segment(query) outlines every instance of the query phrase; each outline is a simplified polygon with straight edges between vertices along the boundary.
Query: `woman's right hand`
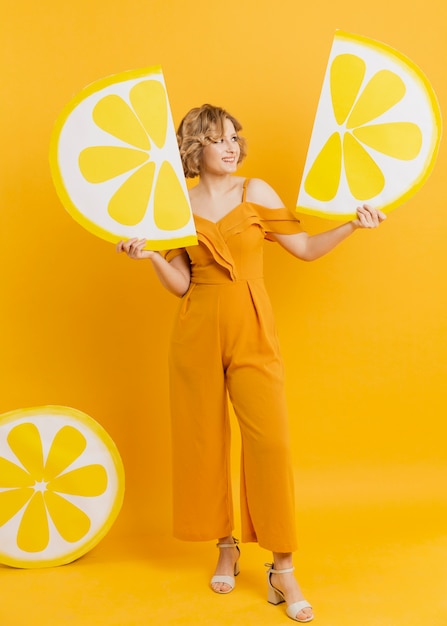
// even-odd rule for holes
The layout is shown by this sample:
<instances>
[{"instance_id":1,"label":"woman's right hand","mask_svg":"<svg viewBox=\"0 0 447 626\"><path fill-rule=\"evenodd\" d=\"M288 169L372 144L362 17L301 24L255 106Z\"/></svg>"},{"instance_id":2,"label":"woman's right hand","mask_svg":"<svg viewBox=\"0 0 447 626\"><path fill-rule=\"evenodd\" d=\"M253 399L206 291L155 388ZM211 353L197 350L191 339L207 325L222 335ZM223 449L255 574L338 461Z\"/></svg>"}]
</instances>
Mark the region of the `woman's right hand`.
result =
<instances>
[{"instance_id":1,"label":"woman's right hand","mask_svg":"<svg viewBox=\"0 0 447 626\"><path fill-rule=\"evenodd\" d=\"M178 297L182 297L188 290L190 283L190 263L189 258L185 250L176 256L169 263L160 252L149 250L143 250L147 240L135 238L125 241L120 241L116 246L116 251L126 253L128 257L135 260L150 259L153 267L162 285L169 291Z\"/></svg>"},{"instance_id":2,"label":"woman's right hand","mask_svg":"<svg viewBox=\"0 0 447 626\"><path fill-rule=\"evenodd\" d=\"M119 241L116 246L117 253L123 252L127 254L129 258L136 260L149 259L153 257L157 253L151 250L143 250L146 243L146 239L133 238L126 241Z\"/></svg>"}]
</instances>

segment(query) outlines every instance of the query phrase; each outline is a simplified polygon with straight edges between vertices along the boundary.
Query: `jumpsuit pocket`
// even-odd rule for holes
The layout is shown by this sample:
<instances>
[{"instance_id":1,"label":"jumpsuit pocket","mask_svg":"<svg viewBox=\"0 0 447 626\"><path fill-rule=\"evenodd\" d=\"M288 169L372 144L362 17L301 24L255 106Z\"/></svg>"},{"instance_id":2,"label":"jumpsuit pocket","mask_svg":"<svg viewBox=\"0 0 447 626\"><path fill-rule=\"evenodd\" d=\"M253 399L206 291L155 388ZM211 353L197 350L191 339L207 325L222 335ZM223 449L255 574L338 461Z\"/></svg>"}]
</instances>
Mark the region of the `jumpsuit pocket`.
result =
<instances>
[{"instance_id":1,"label":"jumpsuit pocket","mask_svg":"<svg viewBox=\"0 0 447 626\"><path fill-rule=\"evenodd\" d=\"M179 318L182 319L186 316L189 308L191 295L196 286L196 283L191 283L187 291L182 298L182 300L180 306L179 314Z\"/></svg>"},{"instance_id":2,"label":"jumpsuit pocket","mask_svg":"<svg viewBox=\"0 0 447 626\"><path fill-rule=\"evenodd\" d=\"M173 345L180 346L185 346L185 342L190 334L195 332L196 324L196 312L191 314L190 315L191 305L191 295L197 285L192 283L182 298L178 306L177 313L174 323L171 336L171 348Z\"/></svg>"}]
</instances>

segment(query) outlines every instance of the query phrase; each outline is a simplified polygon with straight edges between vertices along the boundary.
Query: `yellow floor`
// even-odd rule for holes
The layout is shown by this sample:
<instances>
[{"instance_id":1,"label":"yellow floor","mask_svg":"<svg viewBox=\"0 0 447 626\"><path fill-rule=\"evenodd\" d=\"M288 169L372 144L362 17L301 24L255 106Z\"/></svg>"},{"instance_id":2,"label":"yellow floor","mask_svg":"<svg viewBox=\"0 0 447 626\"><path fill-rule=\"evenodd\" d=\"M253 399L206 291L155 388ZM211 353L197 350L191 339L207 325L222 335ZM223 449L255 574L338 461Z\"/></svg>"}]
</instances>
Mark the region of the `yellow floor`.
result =
<instances>
[{"instance_id":1,"label":"yellow floor","mask_svg":"<svg viewBox=\"0 0 447 626\"><path fill-rule=\"evenodd\" d=\"M426 467L327 472L309 472L299 477L298 522L301 544L296 560L302 585L315 610L315 623L324 626L447 626L447 472L445 468ZM164 624L270 626L292 623L284 614L284 605L272 606L266 602L264 563L270 555L255 545L242 545L241 572L234 592L223 597L215 594L207 587L216 553L213 543L189 544L170 539L168 528L151 537L123 537L114 530L93 550L78 561L63 567L24 571L0 566L1 595L0 626L62 626L74 624L85 626L140 626Z\"/></svg>"}]
</instances>

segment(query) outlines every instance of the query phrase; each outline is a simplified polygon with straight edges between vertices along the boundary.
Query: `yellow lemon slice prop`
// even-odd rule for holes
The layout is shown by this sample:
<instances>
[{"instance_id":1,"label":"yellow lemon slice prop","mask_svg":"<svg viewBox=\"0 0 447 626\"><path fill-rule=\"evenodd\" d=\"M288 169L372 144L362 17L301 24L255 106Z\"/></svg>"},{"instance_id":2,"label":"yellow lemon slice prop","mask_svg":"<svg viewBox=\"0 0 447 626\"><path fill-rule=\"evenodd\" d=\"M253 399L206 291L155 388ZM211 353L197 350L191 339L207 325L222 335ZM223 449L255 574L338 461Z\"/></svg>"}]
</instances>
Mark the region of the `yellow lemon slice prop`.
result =
<instances>
[{"instance_id":1,"label":"yellow lemon slice prop","mask_svg":"<svg viewBox=\"0 0 447 626\"><path fill-rule=\"evenodd\" d=\"M0 563L21 568L49 567L68 563L85 554L103 538L114 522L122 505L124 490L124 470L117 448L105 430L89 416L77 410L61 406L45 406L14 411L0 415Z\"/></svg>"},{"instance_id":2,"label":"yellow lemon slice prop","mask_svg":"<svg viewBox=\"0 0 447 626\"><path fill-rule=\"evenodd\" d=\"M355 214L356 207L362 203L368 203L387 212L402 204L420 188L434 166L441 134L441 113L435 94L428 80L415 64L397 51L379 42L340 31L336 31L322 88L297 202L297 212L312 214L331 219L342 219Z\"/></svg>"},{"instance_id":3,"label":"yellow lemon slice prop","mask_svg":"<svg viewBox=\"0 0 447 626\"><path fill-rule=\"evenodd\" d=\"M68 103L56 121L50 144L50 165L54 184L62 203L74 219L95 235L112 242L135 237L148 239L146 248L156 250L197 244L197 239L162 70L159 66L127 72L102 79L87 87Z\"/></svg>"}]
</instances>

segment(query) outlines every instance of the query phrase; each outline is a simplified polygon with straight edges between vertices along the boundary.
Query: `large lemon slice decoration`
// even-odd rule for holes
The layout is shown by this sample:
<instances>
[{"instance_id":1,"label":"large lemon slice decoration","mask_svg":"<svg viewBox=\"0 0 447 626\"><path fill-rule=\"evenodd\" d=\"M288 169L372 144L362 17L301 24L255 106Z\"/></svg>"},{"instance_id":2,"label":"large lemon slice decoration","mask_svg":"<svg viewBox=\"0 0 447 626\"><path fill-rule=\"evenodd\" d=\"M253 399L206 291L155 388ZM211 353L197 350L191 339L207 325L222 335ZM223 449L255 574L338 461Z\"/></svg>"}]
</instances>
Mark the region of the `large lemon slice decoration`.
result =
<instances>
[{"instance_id":1,"label":"large lemon slice decoration","mask_svg":"<svg viewBox=\"0 0 447 626\"><path fill-rule=\"evenodd\" d=\"M62 203L72 216L89 231L111 242L135 237L148 239L147 248L158 250L197 244L197 239L162 70L159 66L123 73L102 79L85 88L64 108L55 125L50 144L50 165L55 186Z\"/></svg>"},{"instance_id":2,"label":"large lemon slice decoration","mask_svg":"<svg viewBox=\"0 0 447 626\"><path fill-rule=\"evenodd\" d=\"M89 551L105 536L115 520L121 507L124 493L124 470L117 448L105 430L89 416L75 409L59 406L45 406L36 408L18 410L0 415L0 563L16 567L29 568L55 566L71 562Z\"/></svg>"},{"instance_id":3,"label":"large lemon slice decoration","mask_svg":"<svg viewBox=\"0 0 447 626\"><path fill-rule=\"evenodd\" d=\"M435 94L428 80L415 64L397 51L379 42L340 31L336 31L318 106L297 202L297 212L314 214L327 218L341 219L354 215L356 206L366 202L387 212L402 204L420 188L434 166L441 134L441 114Z\"/></svg>"}]
</instances>

